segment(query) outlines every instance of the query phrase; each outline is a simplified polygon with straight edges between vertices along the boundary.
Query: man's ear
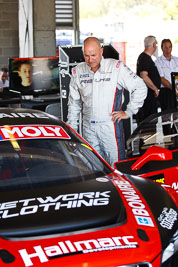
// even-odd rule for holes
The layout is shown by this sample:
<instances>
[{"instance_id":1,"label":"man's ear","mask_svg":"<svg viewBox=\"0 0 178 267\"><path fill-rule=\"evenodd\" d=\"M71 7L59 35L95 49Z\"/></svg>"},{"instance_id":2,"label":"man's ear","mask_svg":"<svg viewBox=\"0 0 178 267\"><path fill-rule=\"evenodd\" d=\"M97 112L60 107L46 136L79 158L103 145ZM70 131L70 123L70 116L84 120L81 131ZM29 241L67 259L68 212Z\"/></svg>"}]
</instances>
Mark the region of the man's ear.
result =
<instances>
[{"instance_id":1,"label":"man's ear","mask_svg":"<svg viewBox=\"0 0 178 267\"><path fill-rule=\"evenodd\" d=\"M102 46L101 48L101 55L102 57L103 53L104 48Z\"/></svg>"}]
</instances>

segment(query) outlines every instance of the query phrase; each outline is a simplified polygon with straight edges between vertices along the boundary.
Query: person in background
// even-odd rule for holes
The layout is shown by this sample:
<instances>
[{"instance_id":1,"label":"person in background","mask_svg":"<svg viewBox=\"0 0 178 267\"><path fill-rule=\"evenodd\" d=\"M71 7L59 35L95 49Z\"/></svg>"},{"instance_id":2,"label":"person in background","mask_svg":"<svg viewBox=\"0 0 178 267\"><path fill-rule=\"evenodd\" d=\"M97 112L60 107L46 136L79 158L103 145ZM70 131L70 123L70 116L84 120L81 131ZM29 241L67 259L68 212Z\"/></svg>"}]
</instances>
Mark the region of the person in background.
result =
<instances>
[{"instance_id":1,"label":"person in background","mask_svg":"<svg viewBox=\"0 0 178 267\"><path fill-rule=\"evenodd\" d=\"M178 80L176 78L175 83L175 85L176 97L178 97Z\"/></svg>"},{"instance_id":2,"label":"person in background","mask_svg":"<svg viewBox=\"0 0 178 267\"><path fill-rule=\"evenodd\" d=\"M9 87L8 73L8 69L6 68L1 68L0 73L0 92L4 91L3 90L3 88L8 87Z\"/></svg>"},{"instance_id":3,"label":"person in background","mask_svg":"<svg viewBox=\"0 0 178 267\"><path fill-rule=\"evenodd\" d=\"M21 83L19 87L18 88L19 91L23 94L28 94L28 93L30 94L32 90L32 68L31 64L27 61L23 61L25 62L21 62L18 68L18 75L21 79Z\"/></svg>"},{"instance_id":4,"label":"person in background","mask_svg":"<svg viewBox=\"0 0 178 267\"><path fill-rule=\"evenodd\" d=\"M112 166L114 166L114 162L125 159L125 144L123 126L123 119L128 119L133 114L137 113L138 109L142 106L147 93L147 88L143 80L134 73L122 62L118 60L109 58L103 59L103 50L99 40L95 37L88 37L84 42L83 47L83 51L85 62L80 63L72 69L72 74L70 82L70 86L68 104L68 119L67 123L75 130L77 131L80 112L82 112L82 116L83 136L92 147ZM123 94L123 87L130 92L130 102L128 103L125 111L122 110Z\"/></svg>"},{"instance_id":5,"label":"person in background","mask_svg":"<svg viewBox=\"0 0 178 267\"><path fill-rule=\"evenodd\" d=\"M164 110L175 108L176 108L176 101L175 92L173 91L171 77L171 72L178 72L178 57L176 57L171 54L172 52L172 43L170 39L163 39L161 43L161 47L163 54L155 60L155 63L161 77L161 86L159 98L161 109Z\"/></svg>"},{"instance_id":6,"label":"person in background","mask_svg":"<svg viewBox=\"0 0 178 267\"><path fill-rule=\"evenodd\" d=\"M157 113L157 109L159 105L158 99L161 82L161 79L159 73L155 64L152 58L152 56L155 52L157 48L157 41L155 37L153 36L147 36L144 40L144 50L139 56L137 62L137 75L139 75L144 81L148 88L148 93L143 106L136 115L137 122L139 123L150 115L156 113Z\"/></svg>"}]
</instances>

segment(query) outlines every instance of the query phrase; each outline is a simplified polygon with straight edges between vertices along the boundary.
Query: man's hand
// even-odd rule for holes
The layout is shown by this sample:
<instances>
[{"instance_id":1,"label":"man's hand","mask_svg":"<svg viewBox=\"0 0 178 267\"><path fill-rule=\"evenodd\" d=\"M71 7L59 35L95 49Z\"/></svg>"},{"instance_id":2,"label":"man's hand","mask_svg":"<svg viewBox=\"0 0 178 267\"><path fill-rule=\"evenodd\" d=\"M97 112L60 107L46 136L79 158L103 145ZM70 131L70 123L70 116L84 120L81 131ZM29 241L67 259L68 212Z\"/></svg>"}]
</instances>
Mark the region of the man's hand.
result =
<instances>
[{"instance_id":1,"label":"man's hand","mask_svg":"<svg viewBox=\"0 0 178 267\"><path fill-rule=\"evenodd\" d=\"M157 97L159 96L159 89L156 88L154 91L154 96Z\"/></svg>"},{"instance_id":2,"label":"man's hand","mask_svg":"<svg viewBox=\"0 0 178 267\"><path fill-rule=\"evenodd\" d=\"M0 92L3 92L3 87L0 87Z\"/></svg>"},{"instance_id":3,"label":"man's hand","mask_svg":"<svg viewBox=\"0 0 178 267\"><path fill-rule=\"evenodd\" d=\"M116 120L118 124L121 119L128 119L129 117L126 112L122 111L115 111L109 114L112 116L112 120L115 124Z\"/></svg>"}]
</instances>

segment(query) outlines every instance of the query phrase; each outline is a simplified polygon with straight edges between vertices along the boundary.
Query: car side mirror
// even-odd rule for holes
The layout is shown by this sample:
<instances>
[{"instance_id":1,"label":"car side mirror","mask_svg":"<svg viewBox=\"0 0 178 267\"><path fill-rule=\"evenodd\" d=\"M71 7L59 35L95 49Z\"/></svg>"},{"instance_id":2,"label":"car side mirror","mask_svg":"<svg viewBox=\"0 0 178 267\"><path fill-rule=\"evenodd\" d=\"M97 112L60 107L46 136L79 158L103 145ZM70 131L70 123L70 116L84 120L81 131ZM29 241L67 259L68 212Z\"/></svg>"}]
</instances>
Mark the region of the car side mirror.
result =
<instances>
[{"instance_id":1,"label":"car side mirror","mask_svg":"<svg viewBox=\"0 0 178 267\"><path fill-rule=\"evenodd\" d=\"M172 153L171 151L165 148L157 146L150 146L145 153L131 166L132 171L133 170L138 170L145 164L150 161L165 160L171 160L173 158Z\"/></svg>"}]
</instances>

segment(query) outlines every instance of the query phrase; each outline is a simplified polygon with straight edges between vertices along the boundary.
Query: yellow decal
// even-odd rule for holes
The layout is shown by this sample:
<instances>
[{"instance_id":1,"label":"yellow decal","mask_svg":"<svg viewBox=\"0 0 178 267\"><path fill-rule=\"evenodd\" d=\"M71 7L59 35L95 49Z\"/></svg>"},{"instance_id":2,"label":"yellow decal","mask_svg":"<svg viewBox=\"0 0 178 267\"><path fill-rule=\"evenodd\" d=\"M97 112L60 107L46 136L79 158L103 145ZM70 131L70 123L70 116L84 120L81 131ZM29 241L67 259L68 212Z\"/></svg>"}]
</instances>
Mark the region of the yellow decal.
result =
<instances>
[{"instance_id":1,"label":"yellow decal","mask_svg":"<svg viewBox=\"0 0 178 267\"><path fill-rule=\"evenodd\" d=\"M164 184L165 182L165 178L162 178L154 180L155 182Z\"/></svg>"},{"instance_id":2,"label":"yellow decal","mask_svg":"<svg viewBox=\"0 0 178 267\"><path fill-rule=\"evenodd\" d=\"M92 151L93 151L90 147L85 144L80 144L83 146L91 150Z\"/></svg>"}]
</instances>

